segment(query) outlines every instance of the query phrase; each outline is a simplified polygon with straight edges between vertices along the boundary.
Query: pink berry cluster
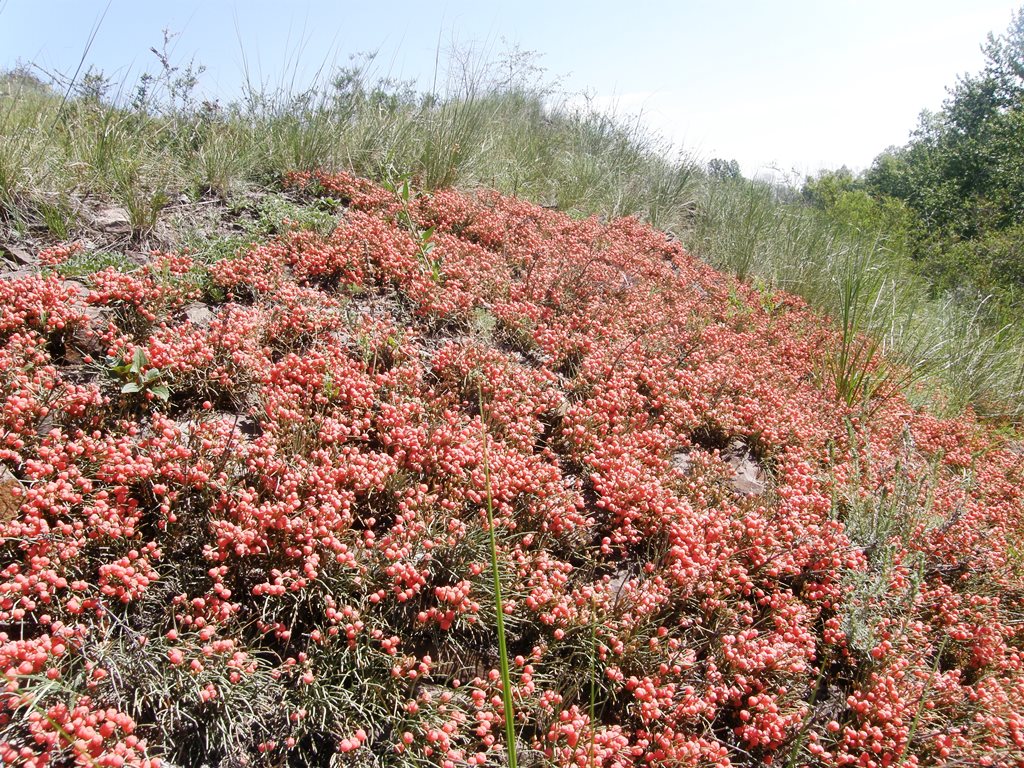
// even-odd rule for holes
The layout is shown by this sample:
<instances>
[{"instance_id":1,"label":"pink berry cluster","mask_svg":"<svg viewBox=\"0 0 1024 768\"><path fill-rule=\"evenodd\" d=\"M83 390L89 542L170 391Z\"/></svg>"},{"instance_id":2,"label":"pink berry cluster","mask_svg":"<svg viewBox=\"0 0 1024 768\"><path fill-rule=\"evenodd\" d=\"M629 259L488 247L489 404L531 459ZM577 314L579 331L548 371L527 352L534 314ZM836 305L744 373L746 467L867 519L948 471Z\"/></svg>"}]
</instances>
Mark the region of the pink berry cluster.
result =
<instances>
[{"instance_id":1,"label":"pink berry cluster","mask_svg":"<svg viewBox=\"0 0 1024 768\"><path fill-rule=\"evenodd\" d=\"M0 761L24 765L305 764L485 765L504 760L504 720L486 510L493 503L519 746L558 766L1024 766L1024 584L1019 551L1024 495L1020 449L966 415L941 421L892 394L871 404L871 418L844 405L823 373L822 356L840 342L796 297L762 292L711 270L661 233L634 219L578 219L491 192L402 195L347 174L301 173L285 180L295 196L324 195L343 205L330 235L293 228L208 267L183 254L158 254L134 271L103 270L85 278L87 293L51 274L0 281L0 465L13 478L20 509L0 526ZM56 269L73 250L53 249L42 263Z\"/></svg>"}]
</instances>

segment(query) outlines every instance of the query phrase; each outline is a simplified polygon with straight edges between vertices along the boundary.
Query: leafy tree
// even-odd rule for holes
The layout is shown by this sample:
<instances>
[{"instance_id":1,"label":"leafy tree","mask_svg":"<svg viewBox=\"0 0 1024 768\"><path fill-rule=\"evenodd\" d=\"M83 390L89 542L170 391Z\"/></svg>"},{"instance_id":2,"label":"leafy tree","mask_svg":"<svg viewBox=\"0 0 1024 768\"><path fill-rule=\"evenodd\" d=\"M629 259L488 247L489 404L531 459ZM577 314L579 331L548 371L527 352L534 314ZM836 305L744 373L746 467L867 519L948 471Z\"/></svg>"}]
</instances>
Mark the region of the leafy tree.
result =
<instances>
[{"instance_id":1,"label":"leafy tree","mask_svg":"<svg viewBox=\"0 0 1024 768\"><path fill-rule=\"evenodd\" d=\"M707 171L709 176L715 179L725 181L738 179L742 177L741 170L738 161L734 159L727 160L720 158L713 158L707 164Z\"/></svg>"},{"instance_id":2,"label":"leafy tree","mask_svg":"<svg viewBox=\"0 0 1024 768\"><path fill-rule=\"evenodd\" d=\"M937 280L941 287L953 287L967 276L979 287L1009 296L1024 287L1024 274L1014 260L1021 252L1020 236L1024 233L1024 6L1014 14L1009 28L1000 35L990 34L982 47L986 62L980 72L960 77L938 113L923 112L908 145L882 152L865 177L866 189L874 200L901 200L917 217L909 246L922 271Z\"/></svg>"},{"instance_id":3,"label":"leafy tree","mask_svg":"<svg viewBox=\"0 0 1024 768\"><path fill-rule=\"evenodd\" d=\"M803 202L819 210L834 224L884 239L890 249L902 254L907 250L909 236L915 225L915 215L902 200L891 195L870 195L864 175L855 175L849 168L844 166L834 171L824 171L813 177L807 177L801 191Z\"/></svg>"},{"instance_id":4,"label":"leafy tree","mask_svg":"<svg viewBox=\"0 0 1024 768\"><path fill-rule=\"evenodd\" d=\"M841 195L856 189L863 189L864 185L863 181L855 176L851 170L844 165L836 171L822 171L816 176L807 176L801 191L802 197L806 203L823 210L827 210L833 207Z\"/></svg>"}]
</instances>

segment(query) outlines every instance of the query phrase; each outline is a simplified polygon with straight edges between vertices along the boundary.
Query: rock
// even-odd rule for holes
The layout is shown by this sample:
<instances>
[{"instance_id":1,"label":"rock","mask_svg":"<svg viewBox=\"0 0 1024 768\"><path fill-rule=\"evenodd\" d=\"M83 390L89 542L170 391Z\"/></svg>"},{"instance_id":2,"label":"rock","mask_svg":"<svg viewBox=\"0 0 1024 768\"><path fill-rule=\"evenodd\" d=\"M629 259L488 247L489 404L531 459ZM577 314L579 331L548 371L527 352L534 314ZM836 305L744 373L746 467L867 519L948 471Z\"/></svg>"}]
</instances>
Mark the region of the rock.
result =
<instances>
[{"instance_id":1,"label":"rock","mask_svg":"<svg viewBox=\"0 0 1024 768\"><path fill-rule=\"evenodd\" d=\"M183 313L188 321L195 326L207 329L216 315L210 305L202 302L195 302L184 307Z\"/></svg>"},{"instance_id":2,"label":"rock","mask_svg":"<svg viewBox=\"0 0 1024 768\"><path fill-rule=\"evenodd\" d=\"M124 208L116 207L107 207L99 210L93 217L93 226L100 230L110 234L131 234L132 230L130 218L128 213Z\"/></svg>"},{"instance_id":3,"label":"rock","mask_svg":"<svg viewBox=\"0 0 1024 768\"><path fill-rule=\"evenodd\" d=\"M707 291L705 287L696 282L691 282L689 286L691 290L695 293L701 298L707 299L710 295L708 291Z\"/></svg>"},{"instance_id":4,"label":"rock","mask_svg":"<svg viewBox=\"0 0 1024 768\"><path fill-rule=\"evenodd\" d=\"M765 484L762 471L755 457L746 444L741 439L733 439L721 456L730 464L734 472L734 477L731 483L733 490L740 495L759 495L765 491Z\"/></svg>"},{"instance_id":5,"label":"rock","mask_svg":"<svg viewBox=\"0 0 1024 768\"><path fill-rule=\"evenodd\" d=\"M75 327L70 339L70 347L74 350L79 350L94 354L101 354L106 350L101 338L95 331L106 327L108 322L112 319L112 312L107 308L86 303L90 290L84 283L78 280L64 280L62 284L66 289L71 289L76 293L82 313L87 317L87 325ZM76 355L70 355L69 362L81 362Z\"/></svg>"},{"instance_id":6,"label":"rock","mask_svg":"<svg viewBox=\"0 0 1024 768\"><path fill-rule=\"evenodd\" d=\"M615 603L618 603L624 589L631 579L631 576L628 567L622 567L611 576L609 583L609 589L614 598Z\"/></svg>"},{"instance_id":7,"label":"rock","mask_svg":"<svg viewBox=\"0 0 1024 768\"><path fill-rule=\"evenodd\" d=\"M101 358L106 355L107 348L103 341L101 331L105 330L114 317L112 311L105 307L100 307L93 305L85 305L82 310L88 321L86 325L75 327L71 336L69 346L80 352L84 352L94 357Z\"/></svg>"},{"instance_id":8,"label":"rock","mask_svg":"<svg viewBox=\"0 0 1024 768\"><path fill-rule=\"evenodd\" d=\"M764 490L764 483L748 470L744 469L739 471L733 481L732 485L735 492L741 495L748 496L753 496L760 495Z\"/></svg>"},{"instance_id":9,"label":"rock","mask_svg":"<svg viewBox=\"0 0 1024 768\"><path fill-rule=\"evenodd\" d=\"M21 502L20 492L21 486L19 481L7 467L0 466L0 523L4 523L15 518L20 508Z\"/></svg>"},{"instance_id":10,"label":"rock","mask_svg":"<svg viewBox=\"0 0 1024 768\"><path fill-rule=\"evenodd\" d=\"M90 291L89 288L82 282L78 280L69 279L63 281L62 284L63 288L74 290L77 295L82 299L83 304Z\"/></svg>"},{"instance_id":11,"label":"rock","mask_svg":"<svg viewBox=\"0 0 1024 768\"><path fill-rule=\"evenodd\" d=\"M0 245L0 254L17 264L25 266L38 266L38 256L19 246L8 244Z\"/></svg>"},{"instance_id":12,"label":"rock","mask_svg":"<svg viewBox=\"0 0 1024 768\"><path fill-rule=\"evenodd\" d=\"M758 461L748 446L740 438L734 438L721 453L721 458L729 464L733 471L733 477L729 483L733 491L741 495L758 495L764 492L766 486L763 472ZM686 476L692 471L693 461L690 449L681 449L672 454L670 461L672 468L681 475Z\"/></svg>"},{"instance_id":13,"label":"rock","mask_svg":"<svg viewBox=\"0 0 1024 768\"><path fill-rule=\"evenodd\" d=\"M244 435L250 438L257 438L263 434L263 429L257 419L247 414L242 414L237 417L236 424L237 429Z\"/></svg>"},{"instance_id":14,"label":"rock","mask_svg":"<svg viewBox=\"0 0 1024 768\"><path fill-rule=\"evenodd\" d=\"M547 759L544 752L530 748L526 742L519 740L517 748L518 764L522 768L539 768L548 764Z\"/></svg>"},{"instance_id":15,"label":"rock","mask_svg":"<svg viewBox=\"0 0 1024 768\"><path fill-rule=\"evenodd\" d=\"M264 433L257 419L247 414L238 414L221 411L215 411L200 418L175 420L175 423L186 441L201 429L204 422L212 418L228 425L243 439L255 439Z\"/></svg>"},{"instance_id":16,"label":"rock","mask_svg":"<svg viewBox=\"0 0 1024 768\"><path fill-rule=\"evenodd\" d=\"M692 459L689 450L685 449L672 454L670 461L673 468L685 476L689 474L692 467Z\"/></svg>"},{"instance_id":17,"label":"rock","mask_svg":"<svg viewBox=\"0 0 1024 768\"><path fill-rule=\"evenodd\" d=\"M38 270L28 267L22 267L6 271L0 271L0 279L11 280L19 279L32 276L38 274Z\"/></svg>"},{"instance_id":18,"label":"rock","mask_svg":"<svg viewBox=\"0 0 1024 768\"><path fill-rule=\"evenodd\" d=\"M36 433L41 438L46 438L56 426L52 413L47 413L38 423L36 426Z\"/></svg>"}]
</instances>

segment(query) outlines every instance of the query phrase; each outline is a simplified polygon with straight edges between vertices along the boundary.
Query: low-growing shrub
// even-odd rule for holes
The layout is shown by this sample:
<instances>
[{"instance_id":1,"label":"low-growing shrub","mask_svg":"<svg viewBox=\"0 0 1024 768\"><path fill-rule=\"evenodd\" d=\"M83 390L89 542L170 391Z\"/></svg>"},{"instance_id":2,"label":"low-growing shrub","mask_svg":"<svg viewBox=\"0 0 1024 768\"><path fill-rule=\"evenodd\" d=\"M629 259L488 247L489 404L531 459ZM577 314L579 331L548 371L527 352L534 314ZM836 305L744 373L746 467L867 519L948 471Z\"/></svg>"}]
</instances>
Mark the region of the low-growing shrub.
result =
<instances>
[{"instance_id":1,"label":"low-growing shrub","mask_svg":"<svg viewBox=\"0 0 1024 768\"><path fill-rule=\"evenodd\" d=\"M0 522L0 760L28 765L481 765L531 757L559 766L758 766L1020 765L1024 760L1021 571L1015 548L1024 507L1019 448L964 415L943 420L912 407L896 388L861 388L853 398L820 376L819 358L840 349L844 339L798 298L719 274L637 219L580 219L491 192L400 195L349 175L298 174L289 179L295 196L328 196L336 227L285 230L206 267L183 254L157 254L135 271L99 270L84 294L54 274L0 280L0 463L19 508ZM193 311L201 281L223 297ZM79 258L66 248L45 257L51 269Z\"/></svg>"}]
</instances>

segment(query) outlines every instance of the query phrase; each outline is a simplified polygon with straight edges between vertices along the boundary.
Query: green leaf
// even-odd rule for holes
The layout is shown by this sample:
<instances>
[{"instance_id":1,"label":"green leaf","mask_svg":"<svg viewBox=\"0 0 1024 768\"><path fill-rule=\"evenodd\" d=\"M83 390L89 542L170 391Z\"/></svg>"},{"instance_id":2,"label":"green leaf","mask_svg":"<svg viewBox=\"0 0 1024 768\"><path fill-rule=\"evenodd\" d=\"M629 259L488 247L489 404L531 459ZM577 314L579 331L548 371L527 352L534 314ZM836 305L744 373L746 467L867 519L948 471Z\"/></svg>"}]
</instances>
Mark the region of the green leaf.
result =
<instances>
[{"instance_id":1,"label":"green leaf","mask_svg":"<svg viewBox=\"0 0 1024 768\"><path fill-rule=\"evenodd\" d=\"M121 392L125 394L132 393L139 393L142 389L142 385L136 382L128 382L121 387Z\"/></svg>"},{"instance_id":2,"label":"green leaf","mask_svg":"<svg viewBox=\"0 0 1024 768\"><path fill-rule=\"evenodd\" d=\"M150 390L156 397L165 402L169 399L170 391L166 385L158 385L151 388Z\"/></svg>"},{"instance_id":3,"label":"green leaf","mask_svg":"<svg viewBox=\"0 0 1024 768\"><path fill-rule=\"evenodd\" d=\"M130 369L132 373L139 374L147 362L147 356L145 350L141 347L137 347L134 353L132 363Z\"/></svg>"}]
</instances>

